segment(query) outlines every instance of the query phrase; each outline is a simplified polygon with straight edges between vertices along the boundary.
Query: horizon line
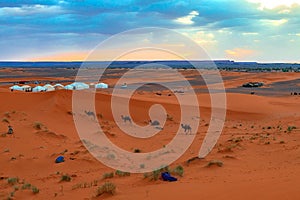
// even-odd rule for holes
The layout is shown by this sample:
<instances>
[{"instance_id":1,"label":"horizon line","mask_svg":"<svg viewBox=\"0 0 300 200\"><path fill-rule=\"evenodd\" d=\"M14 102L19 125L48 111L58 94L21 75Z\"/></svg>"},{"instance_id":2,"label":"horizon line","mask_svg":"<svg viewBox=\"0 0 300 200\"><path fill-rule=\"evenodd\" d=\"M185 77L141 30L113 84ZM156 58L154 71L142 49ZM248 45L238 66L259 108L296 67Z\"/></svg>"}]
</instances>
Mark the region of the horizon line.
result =
<instances>
[{"instance_id":1,"label":"horizon line","mask_svg":"<svg viewBox=\"0 0 300 200\"><path fill-rule=\"evenodd\" d=\"M0 63L6 62L33 63L62 63L87 62L181 62L185 61L190 62L224 62L243 63L247 63L266 64L300 64L300 62L286 61L274 61L276 62L266 61L263 62L259 61L239 61L227 59L206 60L161 60L157 59L159 60L119 60L115 61L105 60L91 60L87 61L81 60L60 60L62 61L54 60L42 60L38 61L22 60L0 60Z\"/></svg>"}]
</instances>

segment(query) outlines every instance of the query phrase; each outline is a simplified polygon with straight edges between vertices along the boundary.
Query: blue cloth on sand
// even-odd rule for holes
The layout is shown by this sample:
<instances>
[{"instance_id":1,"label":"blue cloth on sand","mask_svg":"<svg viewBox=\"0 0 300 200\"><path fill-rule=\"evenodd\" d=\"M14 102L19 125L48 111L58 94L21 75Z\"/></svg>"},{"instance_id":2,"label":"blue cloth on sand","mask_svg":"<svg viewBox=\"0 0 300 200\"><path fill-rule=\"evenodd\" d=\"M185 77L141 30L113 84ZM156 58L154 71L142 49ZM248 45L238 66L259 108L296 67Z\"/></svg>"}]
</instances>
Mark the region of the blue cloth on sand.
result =
<instances>
[{"instance_id":1,"label":"blue cloth on sand","mask_svg":"<svg viewBox=\"0 0 300 200\"><path fill-rule=\"evenodd\" d=\"M177 178L173 177L168 173L170 172L163 172L161 175L162 179L165 181L171 181L169 182L177 181Z\"/></svg>"},{"instance_id":2,"label":"blue cloth on sand","mask_svg":"<svg viewBox=\"0 0 300 200\"><path fill-rule=\"evenodd\" d=\"M64 157L62 156L60 156L56 158L55 163L60 163L64 162Z\"/></svg>"}]
</instances>

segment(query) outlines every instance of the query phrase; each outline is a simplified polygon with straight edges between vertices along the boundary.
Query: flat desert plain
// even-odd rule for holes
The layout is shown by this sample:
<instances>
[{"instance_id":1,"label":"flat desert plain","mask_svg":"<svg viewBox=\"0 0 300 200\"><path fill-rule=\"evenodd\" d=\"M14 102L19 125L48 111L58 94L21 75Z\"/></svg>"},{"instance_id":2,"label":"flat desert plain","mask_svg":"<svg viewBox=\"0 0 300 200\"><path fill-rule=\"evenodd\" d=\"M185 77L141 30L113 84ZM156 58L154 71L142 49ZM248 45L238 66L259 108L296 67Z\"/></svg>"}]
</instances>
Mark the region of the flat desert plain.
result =
<instances>
[{"instance_id":1,"label":"flat desert plain","mask_svg":"<svg viewBox=\"0 0 300 200\"><path fill-rule=\"evenodd\" d=\"M191 159L197 156L207 130L211 122L211 99L204 86L195 81L191 88L196 91L201 115L200 122L194 141L184 154L169 166L172 175L179 179L175 182L166 182L154 173L116 173L116 169L107 167L91 155L78 135L73 119L72 102L72 91L64 90L37 93L10 91L8 82L15 82L19 80L66 81L74 79L75 70L47 71L48 75L42 70L14 69L0 69L1 79L0 96L0 199L129 199L133 200L148 199L256 199L300 199L299 187L300 183L300 95L290 95L295 92L300 93L299 83L300 73L266 72L254 73L221 71L227 93L226 119L221 136L211 152L203 159ZM96 117L105 134L113 143L130 152L139 151L144 153L162 148L170 142L179 129L184 134L180 126L180 106L174 94L170 91L157 88L150 85L135 92L130 101L131 118L137 124L145 126L150 118L148 112L151 105L160 104L165 108L169 116L162 130L152 138L142 139L135 138L123 133L118 127L115 120L122 122L121 118L113 119L111 107L112 88L97 90L95 98ZM102 81L114 87L123 71L114 69ZM107 182L111 183L116 187L114 193L97 194L97 189ZM261 88L241 88L242 83L256 81L266 84ZM182 74L188 77L196 76L194 70L183 70ZM8 124L14 128L14 135L6 135ZM54 163L57 156L64 156L66 162ZM136 82L143 81L133 77Z\"/></svg>"}]
</instances>

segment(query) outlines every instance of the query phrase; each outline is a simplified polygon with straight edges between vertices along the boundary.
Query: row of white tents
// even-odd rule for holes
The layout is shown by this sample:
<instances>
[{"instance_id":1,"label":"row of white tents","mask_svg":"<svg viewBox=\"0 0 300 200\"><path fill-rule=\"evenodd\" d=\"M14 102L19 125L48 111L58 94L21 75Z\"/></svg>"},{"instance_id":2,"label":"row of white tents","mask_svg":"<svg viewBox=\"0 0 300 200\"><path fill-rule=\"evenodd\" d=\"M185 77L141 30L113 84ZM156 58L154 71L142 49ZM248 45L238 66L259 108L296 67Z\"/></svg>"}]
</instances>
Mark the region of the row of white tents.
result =
<instances>
[{"instance_id":1,"label":"row of white tents","mask_svg":"<svg viewBox=\"0 0 300 200\"><path fill-rule=\"evenodd\" d=\"M69 90L82 90L92 88L97 88L95 89L104 88L104 89L108 88L108 84L103 83L91 84L90 85L82 82L75 82L71 84L65 86L61 84L54 84L56 85L47 84L43 86L37 86L32 88L31 86L27 85L20 86L18 85L14 85L10 87L10 90L13 91L15 90L20 91L26 91L39 92L52 91L64 89Z\"/></svg>"}]
</instances>

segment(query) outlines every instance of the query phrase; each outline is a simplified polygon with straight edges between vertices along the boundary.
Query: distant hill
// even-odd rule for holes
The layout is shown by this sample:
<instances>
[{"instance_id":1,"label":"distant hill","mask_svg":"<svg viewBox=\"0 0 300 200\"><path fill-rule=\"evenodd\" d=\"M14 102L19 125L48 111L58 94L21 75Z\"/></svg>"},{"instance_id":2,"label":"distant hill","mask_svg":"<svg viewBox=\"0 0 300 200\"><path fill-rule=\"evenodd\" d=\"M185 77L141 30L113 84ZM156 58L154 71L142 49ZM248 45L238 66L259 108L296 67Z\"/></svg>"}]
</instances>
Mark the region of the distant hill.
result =
<instances>
[{"instance_id":1,"label":"distant hill","mask_svg":"<svg viewBox=\"0 0 300 200\"><path fill-rule=\"evenodd\" d=\"M116 61L111 63L107 61L91 62L28 62L0 62L0 67L3 68L80 68L84 63L84 67L91 68L97 68L95 67L104 68L108 66L111 68L125 68L144 67L159 68L168 67L180 69L205 68L213 68L217 67L224 70L265 70L269 71L273 70L300 71L300 64L286 63L268 63L246 62L237 62L229 60L217 60L215 61L160 61Z\"/></svg>"}]
</instances>

